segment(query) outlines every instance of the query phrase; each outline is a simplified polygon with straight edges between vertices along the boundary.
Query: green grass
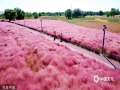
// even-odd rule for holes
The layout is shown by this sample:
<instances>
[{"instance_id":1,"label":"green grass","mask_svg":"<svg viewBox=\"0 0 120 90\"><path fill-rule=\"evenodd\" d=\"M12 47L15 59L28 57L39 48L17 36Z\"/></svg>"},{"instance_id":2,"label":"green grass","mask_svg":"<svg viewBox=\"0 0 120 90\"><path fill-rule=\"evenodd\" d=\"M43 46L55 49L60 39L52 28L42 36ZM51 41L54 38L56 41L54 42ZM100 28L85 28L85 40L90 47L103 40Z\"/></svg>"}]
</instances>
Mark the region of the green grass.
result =
<instances>
[{"instance_id":1,"label":"green grass","mask_svg":"<svg viewBox=\"0 0 120 90\"><path fill-rule=\"evenodd\" d=\"M81 22L79 23L84 22L102 22L102 20L106 20L108 22L116 23L120 23L120 18L116 18L115 16L114 18L108 17L110 18L104 17L97 17L95 16L82 18L78 18L66 19L65 16L43 16L39 18L45 19L56 20L60 20L65 21L71 23L77 23ZM101 21L96 20L96 18L99 18Z\"/></svg>"},{"instance_id":2,"label":"green grass","mask_svg":"<svg viewBox=\"0 0 120 90\"><path fill-rule=\"evenodd\" d=\"M103 16L103 17L97 17L97 16L89 16L89 17L85 17L85 18L72 18L72 19L66 19L65 16L42 16L42 17L39 17L43 19L50 19L50 20L62 20L62 21L65 21L70 23L79 23L80 22L81 23L81 22L102 22L102 20L106 20L107 22L112 22L112 23L120 23L120 17L110 17L108 18L109 17ZM100 20L96 20L96 18L99 18ZM100 21L101 20L101 21Z\"/></svg>"},{"instance_id":3,"label":"green grass","mask_svg":"<svg viewBox=\"0 0 120 90\"><path fill-rule=\"evenodd\" d=\"M78 23L81 22L79 23L84 22L99 22L95 20L95 17L91 17L79 18L66 19L65 16L43 16L39 18L45 19L56 20L60 20L70 23Z\"/></svg>"},{"instance_id":4,"label":"green grass","mask_svg":"<svg viewBox=\"0 0 120 90\"><path fill-rule=\"evenodd\" d=\"M4 16L0 15L0 19L4 19Z\"/></svg>"},{"instance_id":5,"label":"green grass","mask_svg":"<svg viewBox=\"0 0 120 90\"><path fill-rule=\"evenodd\" d=\"M113 19L109 19L108 22L116 23L120 23L120 19L114 18Z\"/></svg>"},{"instance_id":6,"label":"green grass","mask_svg":"<svg viewBox=\"0 0 120 90\"><path fill-rule=\"evenodd\" d=\"M57 20L64 20L66 18L63 16L43 16L39 18L44 19Z\"/></svg>"},{"instance_id":7,"label":"green grass","mask_svg":"<svg viewBox=\"0 0 120 90\"><path fill-rule=\"evenodd\" d=\"M112 17L108 17L110 18L100 18L103 20L107 20L108 22L115 23L120 23L120 18Z\"/></svg>"},{"instance_id":8,"label":"green grass","mask_svg":"<svg viewBox=\"0 0 120 90\"><path fill-rule=\"evenodd\" d=\"M72 18L74 19L69 19L63 20L70 23L75 23L88 22L98 22L94 20L96 19L94 18Z\"/></svg>"},{"instance_id":9,"label":"green grass","mask_svg":"<svg viewBox=\"0 0 120 90\"><path fill-rule=\"evenodd\" d=\"M65 16L43 16L39 18L43 19L58 20L64 21L70 23L86 27L90 28L94 28L100 30L101 30L103 25L106 24L108 28L109 31L115 33L120 33L120 16L110 17L109 18L105 16L88 16L84 18L78 18L66 19Z\"/></svg>"}]
</instances>

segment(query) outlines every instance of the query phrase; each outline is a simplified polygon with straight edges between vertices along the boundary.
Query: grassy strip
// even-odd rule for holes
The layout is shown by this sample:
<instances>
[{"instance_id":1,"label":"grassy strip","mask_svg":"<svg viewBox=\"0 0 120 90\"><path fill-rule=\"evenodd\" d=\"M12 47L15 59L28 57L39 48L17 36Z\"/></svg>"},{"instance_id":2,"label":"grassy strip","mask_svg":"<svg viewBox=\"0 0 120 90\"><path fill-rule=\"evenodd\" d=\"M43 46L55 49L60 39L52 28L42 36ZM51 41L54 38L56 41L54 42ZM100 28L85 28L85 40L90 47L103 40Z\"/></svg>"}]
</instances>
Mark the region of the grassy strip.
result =
<instances>
[{"instance_id":1,"label":"grassy strip","mask_svg":"<svg viewBox=\"0 0 120 90\"><path fill-rule=\"evenodd\" d=\"M108 17L110 18L103 16L99 17L101 16L91 16L83 18L78 18L66 19L65 16L43 16L39 18L44 19L56 20L60 20L65 21L71 23L85 22L109 22L116 23L120 23L120 16L118 17ZM98 21L98 19L99 19L99 20Z\"/></svg>"},{"instance_id":2,"label":"grassy strip","mask_svg":"<svg viewBox=\"0 0 120 90\"><path fill-rule=\"evenodd\" d=\"M115 23L120 23L120 18L114 17L116 18L111 17L113 18L109 17L111 18L101 18L101 20L107 20L108 22Z\"/></svg>"}]
</instances>

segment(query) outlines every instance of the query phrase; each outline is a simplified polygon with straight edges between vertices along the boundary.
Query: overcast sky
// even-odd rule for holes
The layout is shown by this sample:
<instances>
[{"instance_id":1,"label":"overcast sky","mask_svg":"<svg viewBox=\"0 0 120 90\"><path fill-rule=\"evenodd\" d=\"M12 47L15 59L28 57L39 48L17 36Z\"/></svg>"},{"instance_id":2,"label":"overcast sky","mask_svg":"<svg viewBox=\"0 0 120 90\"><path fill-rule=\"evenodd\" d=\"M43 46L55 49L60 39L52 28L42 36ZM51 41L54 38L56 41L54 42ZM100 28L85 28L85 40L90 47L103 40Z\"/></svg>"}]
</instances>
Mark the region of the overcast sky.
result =
<instances>
[{"instance_id":1,"label":"overcast sky","mask_svg":"<svg viewBox=\"0 0 120 90\"><path fill-rule=\"evenodd\" d=\"M120 10L120 0L0 0L0 11L4 11L6 9L12 9L17 7L20 8L26 12L35 12L33 11L40 12L63 12L67 9L70 8L74 9L75 8L79 8L84 11L98 11L100 10L104 11L108 11L112 9L110 8L115 8Z\"/></svg>"}]
</instances>

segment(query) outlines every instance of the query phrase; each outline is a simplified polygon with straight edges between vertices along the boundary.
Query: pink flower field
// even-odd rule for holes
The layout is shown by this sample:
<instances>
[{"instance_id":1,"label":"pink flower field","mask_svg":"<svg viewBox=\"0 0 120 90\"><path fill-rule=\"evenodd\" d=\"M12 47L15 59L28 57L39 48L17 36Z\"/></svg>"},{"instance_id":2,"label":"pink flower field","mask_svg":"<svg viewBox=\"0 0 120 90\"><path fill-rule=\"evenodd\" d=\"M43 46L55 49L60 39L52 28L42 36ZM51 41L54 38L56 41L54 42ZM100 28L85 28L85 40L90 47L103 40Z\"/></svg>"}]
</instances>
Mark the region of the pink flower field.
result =
<instances>
[{"instance_id":1,"label":"pink flower field","mask_svg":"<svg viewBox=\"0 0 120 90\"><path fill-rule=\"evenodd\" d=\"M99 54L101 51L102 46L103 32L102 30L92 29L93 28L87 28L85 27L72 24L61 21L55 20L42 20L43 26L42 24L43 28L42 26L42 32L47 33L45 34L53 35L53 31L56 31L58 38L61 32L63 33L63 37L65 41L70 42L74 44L78 45L89 50ZM108 57L113 59L117 59L115 60L120 61L120 35L118 34L113 33L106 31L105 46L105 51ZM26 20L25 21L25 26L33 28L37 30L41 31L40 20L36 19L38 20L33 19L33 20L28 19ZM14 22L18 24L24 25L24 20L19 20L17 21ZM101 28L102 29L102 25Z\"/></svg>"},{"instance_id":2,"label":"pink flower field","mask_svg":"<svg viewBox=\"0 0 120 90\"><path fill-rule=\"evenodd\" d=\"M119 74L120 76L120 71L116 70L101 63L96 61L96 60L89 58L77 52L71 50L65 46L59 44L49 40L39 34L35 34L31 32L26 30L26 28L13 24L5 22L0 22L0 85L4 85L8 84L9 85L13 85L13 84L17 85L17 90L119 90L120 88L120 79ZM100 81L97 83L94 82L94 75L98 75L100 77L113 77L115 81ZM45 31L48 28L44 26ZM62 32L66 32L68 31L64 31Z\"/></svg>"}]
</instances>

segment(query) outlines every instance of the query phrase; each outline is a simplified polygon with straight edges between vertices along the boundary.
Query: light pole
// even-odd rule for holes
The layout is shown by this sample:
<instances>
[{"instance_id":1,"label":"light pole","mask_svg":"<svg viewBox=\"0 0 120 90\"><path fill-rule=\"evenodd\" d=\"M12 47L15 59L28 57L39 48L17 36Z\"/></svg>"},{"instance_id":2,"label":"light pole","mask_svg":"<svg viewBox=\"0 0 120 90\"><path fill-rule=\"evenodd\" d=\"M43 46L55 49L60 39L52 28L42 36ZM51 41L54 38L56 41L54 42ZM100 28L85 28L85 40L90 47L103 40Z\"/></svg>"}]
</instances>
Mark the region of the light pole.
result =
<instances>
[{"instance_id":1,"label":"light pole","mask_svg":"<svg viewBox=\"0 0 120 90\"><path fill-rule=\"evenodd\" d=\"M42 19L40 19L41 25L41 31L42 29Z\"/></svg>"},{"instance_id":2,"label":"light pole","mask_svg":"<svg viewBox=\"0 0 120 90\"><path fill-rule=\"evenodd\" d=\"M24 27L25 25L25 18L24 20Z\"/></svg>"},{"instance_id":3,"label":"light pole","mask_svg":"<svg viewBox=\"0 0 120 90\"><path fill-rule=\"evenodd\" d=\"M102 54L109 62L114 68L120 70L120 69L115 66L104 54L105 54L104 50L104 46L105 34L105 29L107 29L106 25L103 25L103 30L104 34L103 32L103 37L102 50Z\"/></svg>"},{"instance_id":4,"label":"light pole","mask_svg":"<svg viewBox=\"0 0 120 90\"><path fill-rule=\"evenodd\" d=\"M104 54L104 46L105 34L105 29L107 29L106 25L103 25L103 33L104 31L103 35L103 39L102 50L102 54Z\"/></svg>"}]
</instances>

